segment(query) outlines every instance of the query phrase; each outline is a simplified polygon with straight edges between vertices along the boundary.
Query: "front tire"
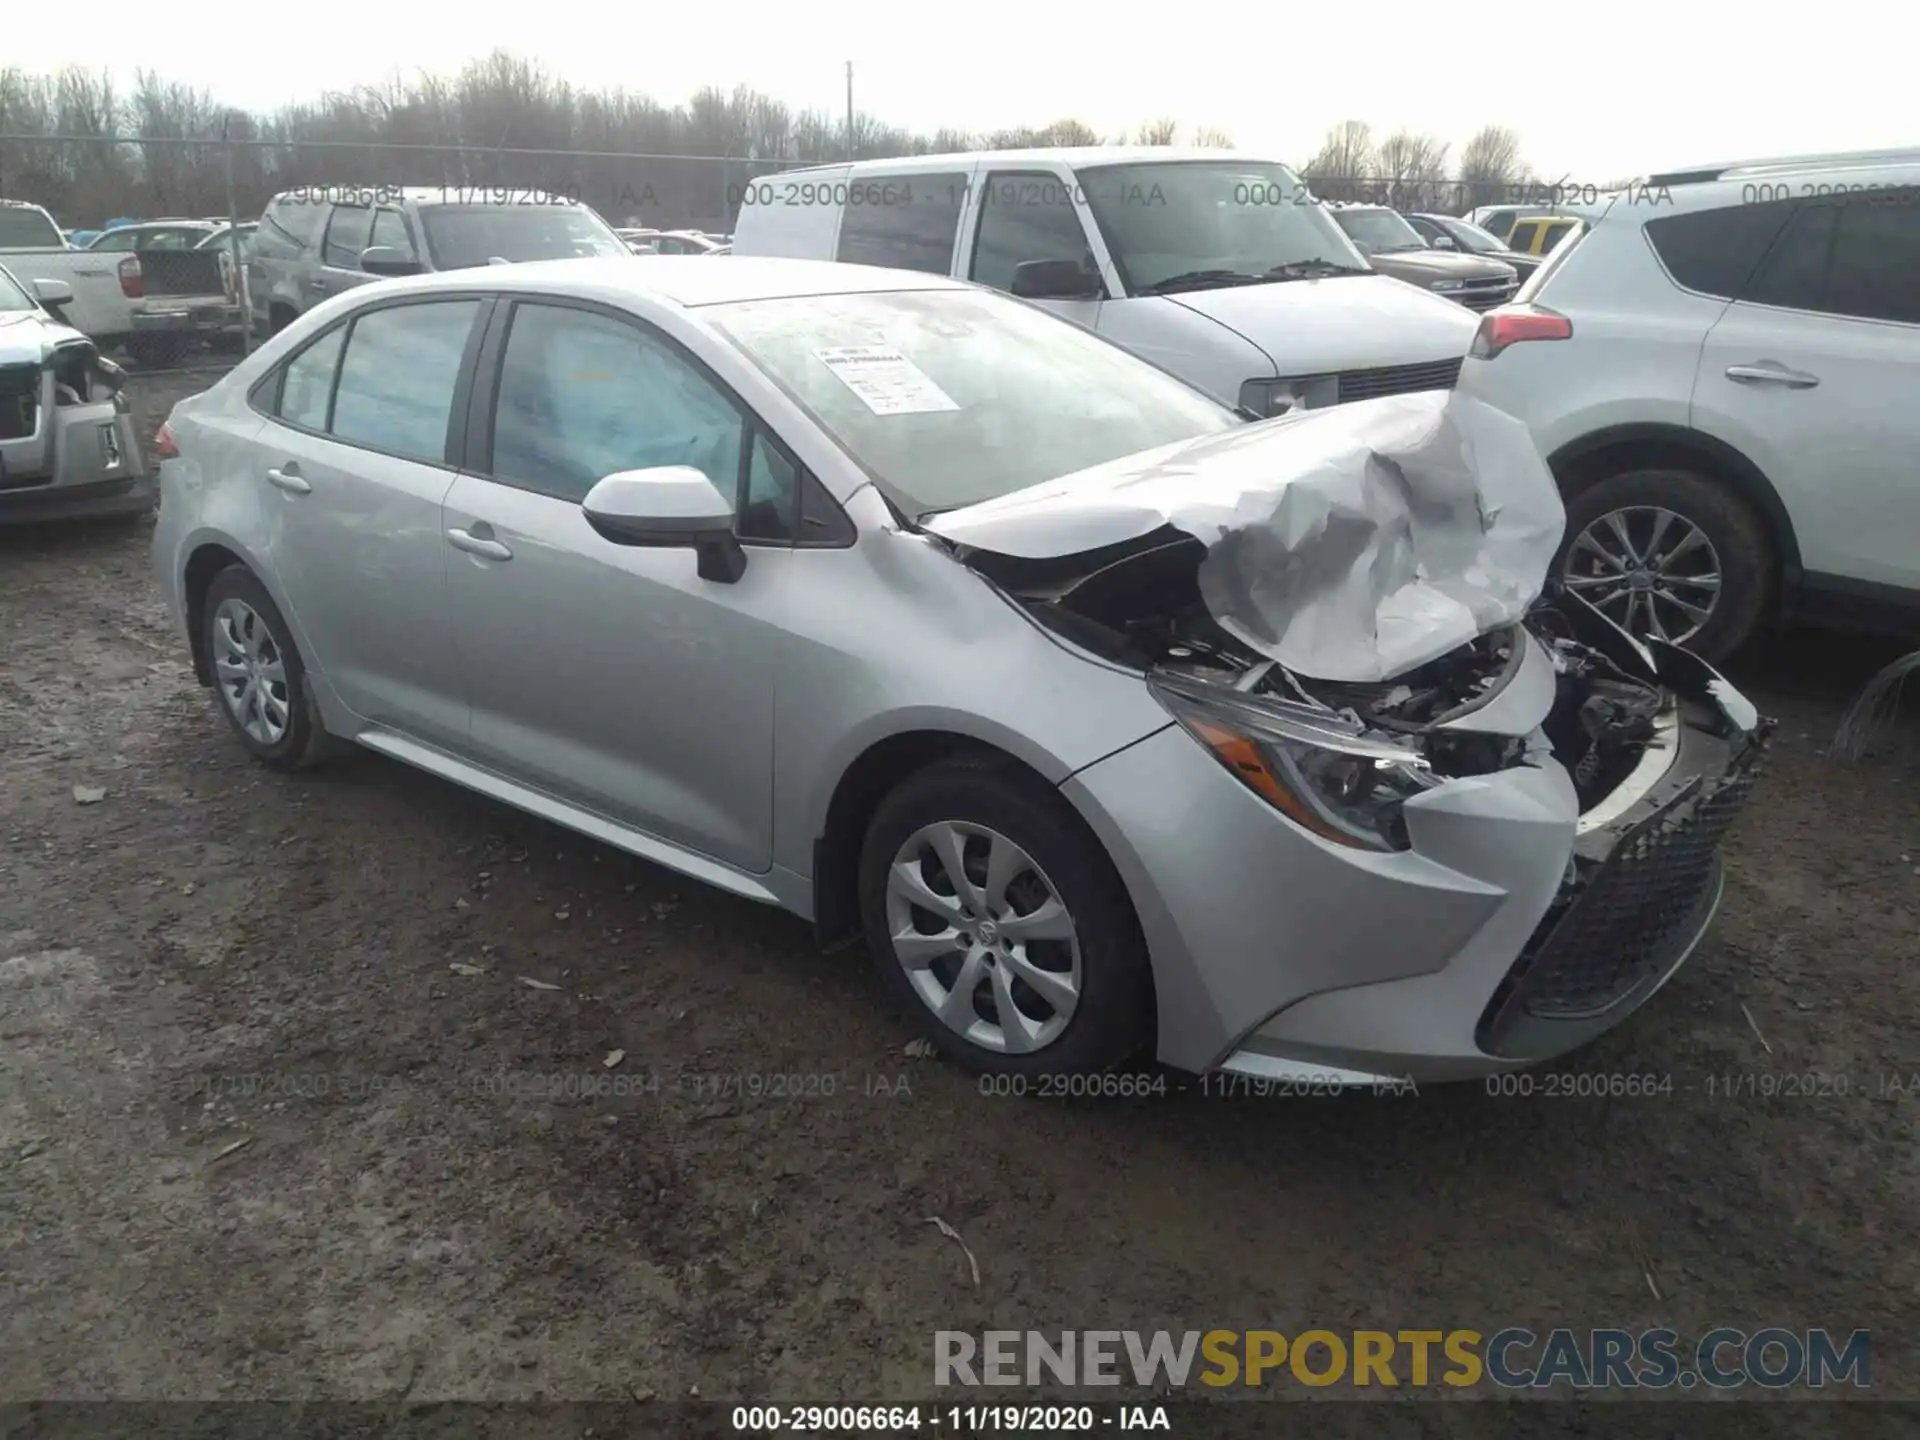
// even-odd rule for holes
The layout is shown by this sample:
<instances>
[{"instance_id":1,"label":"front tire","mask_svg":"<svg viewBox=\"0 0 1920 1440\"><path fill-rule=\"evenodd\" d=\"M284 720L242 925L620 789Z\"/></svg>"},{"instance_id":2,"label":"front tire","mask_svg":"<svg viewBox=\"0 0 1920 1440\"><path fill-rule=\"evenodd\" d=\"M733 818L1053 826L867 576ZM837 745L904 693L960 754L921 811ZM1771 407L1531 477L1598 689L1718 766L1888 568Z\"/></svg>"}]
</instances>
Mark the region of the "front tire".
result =
<instances>
[{"instance_id":1,"label":"front tire","mask_svg":"<svg viewBox=\"0 0 1920 1440\"><path fill-rule=\"evenodd\" d=\"M1058 794L992 761L941 761L905 779L875 810L859 860L862 921L884 984L942 1053L975 1073L1074 1074L1107 1070L1137 1054L1152 1034L1152 987L1145 944L1120 878L1097 842Z\"/></svg>"},{"instance_id":2,"label":"front tire","mask_svg":"<svg viewBox=\"0 0 1920 1440\"><path fill-rule=\"evenodd\" d=\"M331 756L337 747L321 724L304 665L285 622L260 580L244 567L233 564L214 577L202 605L202 639L218 707L236 736L254 758L275 769L288 770L311 768Z\"/></svg>"},{"instance_id":3,"label":"front tire","mask_svg":"<svg viewBox=\"0 0 1920 1440\"><path fill-rule=\"evenodd\" d=\"M1776 575L1775 559L1763 522L1743 500L1711 477L1685 470L1652 468L1622 472L1583 488L1566 502L1566 536L1557 563L1564 584L1637 636L1671 639L1714 663L1736 652L1757 634L1771 605Z\"/></svg>"}]
</instances>

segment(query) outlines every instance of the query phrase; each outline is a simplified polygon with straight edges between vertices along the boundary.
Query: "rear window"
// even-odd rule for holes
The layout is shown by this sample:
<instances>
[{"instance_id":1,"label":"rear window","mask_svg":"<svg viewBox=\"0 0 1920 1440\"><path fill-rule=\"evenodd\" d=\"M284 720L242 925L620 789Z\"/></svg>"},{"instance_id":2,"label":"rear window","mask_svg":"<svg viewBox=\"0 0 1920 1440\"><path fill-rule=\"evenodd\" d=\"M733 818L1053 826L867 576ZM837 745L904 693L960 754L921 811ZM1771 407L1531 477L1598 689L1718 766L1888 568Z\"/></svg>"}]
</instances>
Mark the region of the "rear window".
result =
<instances>
[{"instance_id":1,"label":"rear window","mask_svg":"<svg viewBox=\"0 0 1920 1440\"><path fill-rule=\"evenodd\" d=\"M1792 201L1734 205L1650 219L1644 228L1648 239L1671 278L1683 288L1719 298L1732 299L1741 295L1760 261L1791 212Z\"/></svg>"},{"instance_id":2,"label":"rear window","mask_svg":"<svg viewBox=\"0 0 1920 1440\"><path fill-rule=\"evenodd\" d=\"M422 206L419 215L434 269L445 270L487 265L493 261L520 262L632 254L625 242L593 212L581 206L527 204L515 206L448 204Z\"/></svg>"},{"instance_id":3,"label":"rear window","mask_svg":"<svg viewBox=\"0 0 1920 1440\"><path fill-rule=\"evenodd\" d=\"M57 227L47 215L36 209L21 207L0 207L0 249L64 248L64 243Z\"/></svg>"}]
</instances>

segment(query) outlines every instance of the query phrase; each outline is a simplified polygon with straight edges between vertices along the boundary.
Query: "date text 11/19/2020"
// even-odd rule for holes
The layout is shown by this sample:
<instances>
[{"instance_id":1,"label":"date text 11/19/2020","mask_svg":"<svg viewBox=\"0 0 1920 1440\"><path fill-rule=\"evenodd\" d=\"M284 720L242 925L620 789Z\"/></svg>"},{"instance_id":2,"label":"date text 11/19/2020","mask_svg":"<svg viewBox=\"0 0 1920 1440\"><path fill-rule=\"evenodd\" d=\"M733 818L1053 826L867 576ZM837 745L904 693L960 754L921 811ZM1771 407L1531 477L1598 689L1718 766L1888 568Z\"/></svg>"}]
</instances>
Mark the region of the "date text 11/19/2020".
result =
<instances>
[{"instance_id":1,"label":"date text 11/19/2020","mask_svg":"<svg viewBox=\"0 0 1920 1440\"><path fill-rule=\"evenodd\" d=\"M1155 1071L1093 1074L988 1074L978 1077L978 1090L982 1096L1033 1099L1114 1099L1160 1098L1185 1093L1196 1093L1203 1098L1287 1098L1330 1097L1339 1095L1418 1096L1418 1087L1411 1077L1376 1076L1361 1080L1332 1072L1310 1071L1291 1075L1255 1076L1218 1072L1191 1076Z\"/></svg>"}]
</instances>

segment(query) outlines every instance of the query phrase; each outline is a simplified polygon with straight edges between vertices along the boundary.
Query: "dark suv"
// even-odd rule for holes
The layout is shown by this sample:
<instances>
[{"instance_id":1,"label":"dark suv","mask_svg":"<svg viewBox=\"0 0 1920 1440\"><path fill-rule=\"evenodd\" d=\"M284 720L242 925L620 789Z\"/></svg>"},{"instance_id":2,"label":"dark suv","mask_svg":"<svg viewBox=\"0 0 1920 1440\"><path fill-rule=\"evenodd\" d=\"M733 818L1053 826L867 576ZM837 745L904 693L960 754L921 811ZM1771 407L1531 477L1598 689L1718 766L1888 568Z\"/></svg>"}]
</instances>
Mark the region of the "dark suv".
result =
<instances>
[{"instance_id":1,"label":"dark suv","mask_svg":"<svg viewBox=\"0 0 1920 1440\"><path fill-rule=\"evenodd\" d=\"M253 239L247 265L253 320L276 333L307 309L347 289L387 277L500 263L630 254L629 248L598 214L582 203L541 191L459 186L392 187L312 186L282 192L269 203Z\"/></svg>"}]
</instances>

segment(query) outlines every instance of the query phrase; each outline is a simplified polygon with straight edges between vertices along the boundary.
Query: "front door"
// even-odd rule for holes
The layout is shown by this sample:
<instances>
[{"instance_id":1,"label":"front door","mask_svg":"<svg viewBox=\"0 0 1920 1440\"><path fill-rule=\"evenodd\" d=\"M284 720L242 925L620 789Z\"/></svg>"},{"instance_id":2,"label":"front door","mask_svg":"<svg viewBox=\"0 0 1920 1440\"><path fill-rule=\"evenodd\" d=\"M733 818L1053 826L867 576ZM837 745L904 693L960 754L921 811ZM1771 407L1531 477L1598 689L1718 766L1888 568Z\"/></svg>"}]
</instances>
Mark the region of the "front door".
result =
<instances>
[{"instance_id":1,"label":"front door","mask_svg":"<svg viewBox=\"0 0 1920 1440\"><path fill-rule=\"evenodd\" d=\"M795 472L723 387L673 344L634 320L591 309L524 301L515 304L498 351L490 453L471 458L446 500L450 611L472 716L469 749L479 763L616 821L750 872L771 864L774 671L781 644L781 593L789 569ZM667 465L694 465L735 502L749 563L736 583L702 580L693 550L633 548L605 540L586 523L580 503L596 481L611 473Z\"/></svg>"},{"instance_id":2,"label":"front door","mask_svg":"<svg viewBox=\"0 0 1920 1440\"><path fill-rule=\"evenodd\" d=\"M1012 294L1014 272L1020 264L1038 261L1066 261L1078 263L1093 277L1102 273L1076 193L1076 182L1045 171L987 171L976 188L975 218L965 276L975 282ZM1035 300L1035 304L1091 330L1098 327L1103 302L1097 299Z\"/></svg>"}]
</instances>

